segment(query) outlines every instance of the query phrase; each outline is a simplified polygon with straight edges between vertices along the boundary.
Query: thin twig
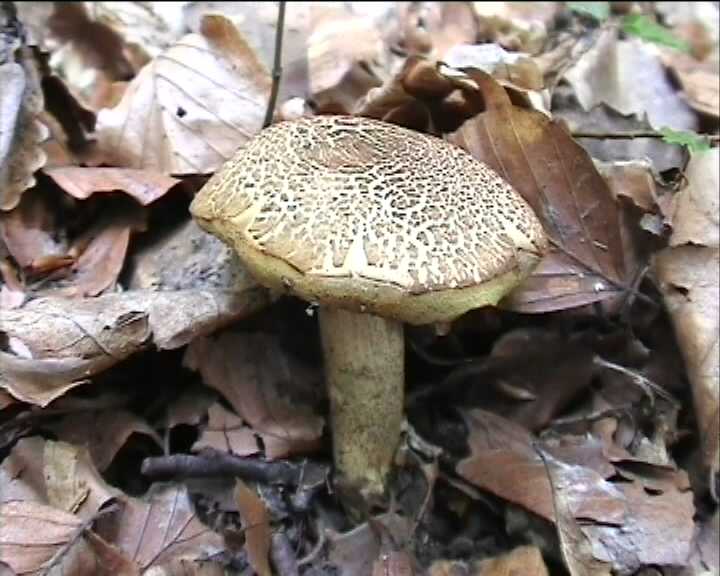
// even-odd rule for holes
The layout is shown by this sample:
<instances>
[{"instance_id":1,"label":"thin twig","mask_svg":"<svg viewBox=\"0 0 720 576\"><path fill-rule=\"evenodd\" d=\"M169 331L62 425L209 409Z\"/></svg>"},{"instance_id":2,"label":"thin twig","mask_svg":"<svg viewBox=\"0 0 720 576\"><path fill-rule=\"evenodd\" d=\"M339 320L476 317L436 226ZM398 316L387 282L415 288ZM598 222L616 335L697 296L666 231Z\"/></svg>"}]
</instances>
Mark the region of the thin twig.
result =
<instances>
[{"instance_id":1,"label":"thin twig","mask_svg":"<svg viewBox=\"0 0 720 576\"><path fill-rule=\"evenodd\" d=\"M575 138L608 139L615 140L626 139L647 138L660 139L666 136L660 132L649 130L640 130L638 131L616 132L586 132L580 131L572 132L571 135ZM720 135L702 135L711 141L716 142L720 139Z\"/></svg>"},{"instance_id":2,"label":"thin twig","mask_svg":"<svg viewBox=\"0 0 720 576\"><path fill-rule=\"evenodd\" d=\"M633 383L640 387L649 398L653 405L655 394L662 397L675 406L679 406L678 400L660 386L644 376L632 370L604 359L596 355L592 361L595 365L621 373L629 377Z\"/></svg>"},{"instance_id":3,"label":"thin twig","mask_svg":"<svg viewBox=\"0 0 720 576\"><path fill-rule=\"evenodd\" d=\"M272 123L274 111L279 91L279 87L282 73L282 48L286 2L281 0L278 5L278 13L276 34L275 39L274 60L272 74L272 85L264 122L262 127L269 127Z\"/></svg>"}]
</instances>

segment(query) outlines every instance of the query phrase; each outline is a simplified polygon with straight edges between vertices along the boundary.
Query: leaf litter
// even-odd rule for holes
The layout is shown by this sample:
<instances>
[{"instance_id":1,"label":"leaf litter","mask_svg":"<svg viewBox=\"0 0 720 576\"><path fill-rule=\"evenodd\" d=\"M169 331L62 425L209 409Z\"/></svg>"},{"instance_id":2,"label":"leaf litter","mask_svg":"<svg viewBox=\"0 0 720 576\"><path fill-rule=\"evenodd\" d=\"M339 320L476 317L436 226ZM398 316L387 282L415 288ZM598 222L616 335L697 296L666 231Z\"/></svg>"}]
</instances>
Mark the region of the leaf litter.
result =
<instances>
[{"instance_id":1,"label":"leaf litter","mask_svg":"<svg viewBox=\"0 0 720 576\"><path fill-rule=\"evenodd\" d=\"M18 573L117 574L326 573L385 574L632 573L694 574L717 571L718 426L717 329L717 119L718 37L713 2L678 8L646 3L606 3L593 13L555 3L521 6L511 3L288 5L279 94L273 119L339 112L368 116L434 134L464 147L509 180L537 211L554 247L530 278L496 309L471 312L443 333L408 329L407 425L390 492L390 506L354 523L339 508L327 469L331 452L316 319L312 308L259 287L229 248L197 227L188 216L187 204L209 174L263 126L271 87L277 8L256 12L209 3L165 8L145 3L1 7L0 77L5 78L0 121L0 311L0 565Z\"/></svg>"}]
</instances>

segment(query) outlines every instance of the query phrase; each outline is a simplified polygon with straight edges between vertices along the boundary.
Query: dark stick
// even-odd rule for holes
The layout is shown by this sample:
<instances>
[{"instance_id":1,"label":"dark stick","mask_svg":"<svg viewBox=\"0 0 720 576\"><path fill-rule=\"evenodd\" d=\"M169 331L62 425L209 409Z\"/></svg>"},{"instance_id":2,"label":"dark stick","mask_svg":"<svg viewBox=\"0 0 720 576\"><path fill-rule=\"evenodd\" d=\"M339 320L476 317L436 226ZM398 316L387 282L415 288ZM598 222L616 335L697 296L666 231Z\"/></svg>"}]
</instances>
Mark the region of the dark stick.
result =
<instances>
[{"instance_id":1,"label":"dark stick","mask_svg":"<svg viewBox=\"0 0 720 576\"><path fill-rule=\"evenodd\" d=\"M272 74L272 84L270 96L263 125L264 128L270 126L272 122L275 107L279 91L280 82L282 73L282 48L286 1L280 0L278 7L278 13L276 35L275 39L274 60Z\"/></svg>"},{"instance_id":2,"label":"dark stick","mask_svg":"<svg viewBox=\"0 0 720 576\"><path fill-rule=\"evenodd\" d=\"M192 478L225 477L229 478L237 476L247 480L256 481L267 484L280 484L288 486L304 488L306 484L323 476L324 467L309 463L305 465L283 461L266 462L261 460L241 457L231 454L214 451L197 455L181 454L145 458L141 467L142 474L149 477L181 479ZM319 468L309 474L309 467Z\"/></svg>"}]
</instances>

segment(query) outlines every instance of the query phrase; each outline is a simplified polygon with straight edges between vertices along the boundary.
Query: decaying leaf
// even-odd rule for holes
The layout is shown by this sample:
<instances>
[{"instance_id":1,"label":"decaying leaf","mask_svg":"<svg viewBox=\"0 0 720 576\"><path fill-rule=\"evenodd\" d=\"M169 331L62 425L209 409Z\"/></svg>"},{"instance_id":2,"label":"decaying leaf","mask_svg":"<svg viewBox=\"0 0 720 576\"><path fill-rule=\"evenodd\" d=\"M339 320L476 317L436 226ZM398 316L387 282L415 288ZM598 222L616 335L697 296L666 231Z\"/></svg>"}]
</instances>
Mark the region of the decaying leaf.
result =
<instances>
[{"instance_id":1,"label":"decaying leaf","mask_svg":"<svg viewBox=\"0 0 720 576\"><path fill-rule=\"evenodd\" d=\"M688 185L677 196L672 220L673 226L670 247L658 253L654 262L655 272L675 329L676 336L684 357L693 391L694 402L707 468L716 476L720 470L720 354L718 319L718 284L720 280L720 219L717 192L720 182L718 163L720 159L719 148L693 156L687 168ZM714 479L710 478L710 483L713 490Z\"/></svg>"},{"instance_id":2,"label":"decaying leaf","mask_svg":"<svg viewBox=\"0 0 720 576\"><path fill-rule=\"evenodd\" d=\"M584 439L577 445L545 442L537 447L548 456L541 458L530 435L522 428L490 413L474 410L465 416L471 431L469 441L473 454L457 464L457 473L472 483L557 524L578 566L593 566L598 562L614 566L623 574L629 574L647 564L668 566L683 565L689 553L693 535L693 495L689 492L686 474L667 470L670 480L646 485L640 477L630 483L610 481L617 471L596 440ZM586 548L577 548L587 541Z\"/></svg>"},{"instance_id":3,"label":"decaying leaf","mask_svg":"<svg viewBox=\"0 0 720 576\"><path fill-rule=\"evenodd\" d=\"M118 452L126 443L132 434L139 434L147 436L155 442L158 446L162 446L162 439L148 423L130 412L120 409L86 411L67 415L49 426L61 440L78 445L87 447L92 461L95 467L102 472L108 468ZM94 430L93 434L88 435L87 430Z\"/></svg>"},{"instance_id":4,"label":"decaying leaf","mask_svg":"<svg viewBox=\"0 0 720 576\"><path fill-rule=\"evenodd\" d=\"M670 82L659 57L639 39L618 40L616 30L608 29L599 38L595 45L583 55L565 75L583 108L587 111L603 102L623 115L636 115L641 119L645 114L651 126L656 129L666 126L678 130L697 130L697 118Z\"/></svg>"},{"instance_id":5,"label":"decaying leaf","mask_svg":"<svg viewBox=\"0 0 720 576\"><path fill-rule=\"evenodd\" d=\"M524 574L536 576L548 576L549 574L539 549L535 547L527 546L521 546L504 555L494 558L480 561L473 568L473 576L510 576L516 574ZM571 576L580 576L578 573Z\"/></svg>"},{"instance_id":6,"label":"decaying leaf","mask_svg":"<svg viewBox=\"0 0 720 576\"><path fill-rule=\"evenodd\" d=\"M150 204L161 197L180 180L149 170L138 170L123 168L92 168L69 166L46 169L45 173L49 176L66 192L77 199L83 200L97 192L110 192L118 190L126 193L143 206Z\"/></svg>"},{"instance_id":7,"label":"decaying leaf","mask_svg":"<svg viewBox=\"0 0 720 576\"><path fill-rule=\"evenodd\" d=\"M144 572L152 568L167 570L180 570L183 563L192 564L219 552L223 547L222 537L200 522L195 513L186 489L180 486L162 485L156 484L143 499L125 497L122 501L118 511L105 515L97 521L95 532L107 542L111 542L131 558Z\"/></svg>"},{"instance_id":8,"label":"decaying leaf","mask_svg":"<svg viewBox=\"0 0 720 576\"><path fill-rule=\"evenodd\" d=\"M0 111L0 210L10 210L17 205L23 192L35 184L34 172L44 165L47 157L39 145L47 136L48 130L37 118L43 108L43 98L37 71L31 52L21 45L20 39L9 32L0 37ZM19 25L4 8L0 12L0 27L9 31Z\"/></svg>"},{"instance_id":9,"label":"decaying leaf","mask_svg":"<svg viewBox=\"0 0 720 576\"><path fill-rule=\"evenodd\" d=\"M87 382L88 378L153 343L159 349L172 349L186 344L195 337L213 330L256 310L265 303L265 291L251 288L245 291L209 291L192 290L159 292L147 290L137 290L91 298L71 300L59 297L38 298L19 309L4 311L0 318L0 332L4 335L6 344L0 352L0 386L18 399L44 406L73 387Z\"/></svg>"},{"instance_id":10,"label":"decaying leaf","mask_svg":"<svg viewBox=\"0 0 720 576\"><path fill-rule=\"evenodd\" d=\"M236 149L261 128L269 95L270 85L269 74L230 21L221 15L208 15L203 18L200 34L187 35L144 67L130 84L120 103L115 108L101 110L98 116L97 136L108 163L118 166L151 169L170 174L209 173L216 169L234 153Z\"/></svg>"},{"instance_id":11,"label":"decaying leaf","mask_svg":"<svg viewBox=\"0 0 720 576\"><path fill-rule=\"evenodd\" d=\"M320 374L311 372L303 365L286 354L280 347L276 340L265 334L252 334L227 332L216 338L197 338L189 345L185 359L185 365L200 372L206 385L218 390L230 403L236 412L263 440L266 456L270 458L278 458L306 451L316 446L322 432L323 419L312 411L306 400L294 401L293 396L314 398L317 389L322 389Z\"/></svg>"},{"instance_id":12,"label":"decaying leaf","mask_svg":"<svg viewBox=\"0 0 720 576\"><path fill-rule=\"evenodd\" d=\"M226 409L218 403L214 403L208 410L208 424L203 430L200 437L193 445L192 450L199 451L206 447L212 448L221 452L228 452L240 456L247 456L258 453L260 449L252 429L244 425L242 419Z\"/></svg>"},{"instance_id":13,"label":"decaying leaf","mask_svg":"<svg viewBox=\"0 0 720 576\"><path fill-rule=\"evenodd\" d=\"M271 576L272 572L269 563L269 555L271 539L270 517L266 506L256 493L238 478L234 490L234 499L242 518L245 537L245 547L250 565L259 576Z\"/></svg>"},{"instance_id":14,"label":"decaying leaf","mask_svg":"<svg viewBox=\"0 0 720 576\"><path fill-rule=\"evenodd\" d=\"M67 549L67 553L56 561L66 574L103 573L94 556L81 537L83 529L83 521L74 515L47 505L28 501L15 501L0 504L0 560L14 570L14 574L36 574L41 572L61 550Z\"/></svg>"},{"instance_id":15,"label":"decaying leaf","mask_svg":"<svg viewBox=\"0 0 720 576\"><path fill-rule=\"evenodd\" d=\"M514 106L505 90L487 74L478 70L467 72L480 88L481 97L468 90L468 98L480 99L477 108L486 110L464 123L449 139L468 150L473 156L489 165L514 186L532 206L550 237L553 249L541 262L532 275L505 300L506 305L514 310L539 312L569 308L607 299L620 294L626 281L622 249L619 237L617 207L606 183L597 171L588 155L559 125L538 112Z\"/></svg>"}]
</instances>

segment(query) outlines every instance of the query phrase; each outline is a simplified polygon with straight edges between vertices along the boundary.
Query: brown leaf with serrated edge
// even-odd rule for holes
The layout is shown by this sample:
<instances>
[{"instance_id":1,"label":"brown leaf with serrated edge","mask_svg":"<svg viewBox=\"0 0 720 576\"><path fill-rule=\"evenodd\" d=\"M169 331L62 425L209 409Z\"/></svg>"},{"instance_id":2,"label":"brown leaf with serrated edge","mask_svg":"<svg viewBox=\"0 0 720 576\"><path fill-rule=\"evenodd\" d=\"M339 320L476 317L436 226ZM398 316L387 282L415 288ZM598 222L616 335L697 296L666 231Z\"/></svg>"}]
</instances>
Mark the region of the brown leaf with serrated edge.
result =
<instances>
[{"instance_id":1,"label":"brown leaf with serrated edge","mask_svg":"<svg viewBox=\"0 0 720 576\"><path fill-rule=\"evenodd\" d=\"M197 451L207 447L223 452L227 452L241 456L247 456L258 453L260 450L255 436L251 428L245 426L242 419L226 409L218 403L214 403L208 410L208 424L202 431L200 438L193 445L192 450Z\"/></svg>"},{"instance_id":2,"label":"brown leaf with serrated edge","mask_svg":"<svg viewBox=\"0 0 720 576\"><path fill-rule=\"evenodd\" d=\"M466 90L466 98L484 111L466 122L448 138L494 169L520 192L537 214L551 240L552 250L540 263L532 275L505 300L504 305L517 311L538 312L565 309L603 300L617 295L624 289L625 275L622 247L619 236L618 209L606 183L600 175L586 152L557 124L539 112L513 106L508 94L490 75L478 70L466 70L467 74L477 83L480 91Z\"/></svg>"},{"instance_id":3,"label":"brown leaf with serrated edge","mask_svg":"<svg viewBox=\"0 0 720 576\"><path fill-rule=\"evenodd\" d=\"M127 497L119 501L119 509L97 519L95 533L106 541L115 545L129 556L145 571L153 567L169 570L177 568L184 562L192 562L215 554L224 549L222 537L200 522L195 513L186 488L181 486L155 484L143 499Z\"/></svg>"},{"instance_id":4,"label":"brown leaf with serrated edge","mask_svg":"<svg viewBox=\"0 0 720 576\"><path fill-rule=\"evenodd\" d=\"M44 170L65 192L78 199L83 200L97 192L110 192L118 190L126 193L142 205L148 205L160 198L180 180L158 172L147 170L139 170L124 168L116 168L63 166Z\"/></svg>"},{"instance_id":5,"label":"brown leaf with serrated edge","mask_svg":"<svg viewBox=\"0 0 720 576\"><path fill-rule=\"evenodd\" d=\"M114 108L101 110L98 115L97 135L100 146L110 165L152 169L168 174L207 173L215 170L234 153L236 149L261 129L271 85L269 74L231 21L220 15L207 15L202 19L201 34L188 34L146 65L132 81L119 104Z\"/></svg>"},{"instance_id":6,"label":"brown leaf with serrated edge","mask_svg":"<svg viewBox=\"0 0 720 576\"><path fill-rule=\"evenodd\" d=\"M242 518L245 537L245 547L250 565L259 576L273 576L269 563L269 555L271 540L270 518L267 508L261 499L241 480L237 477L234 492L234 499Z\"/></svg>"}]
</instances>

